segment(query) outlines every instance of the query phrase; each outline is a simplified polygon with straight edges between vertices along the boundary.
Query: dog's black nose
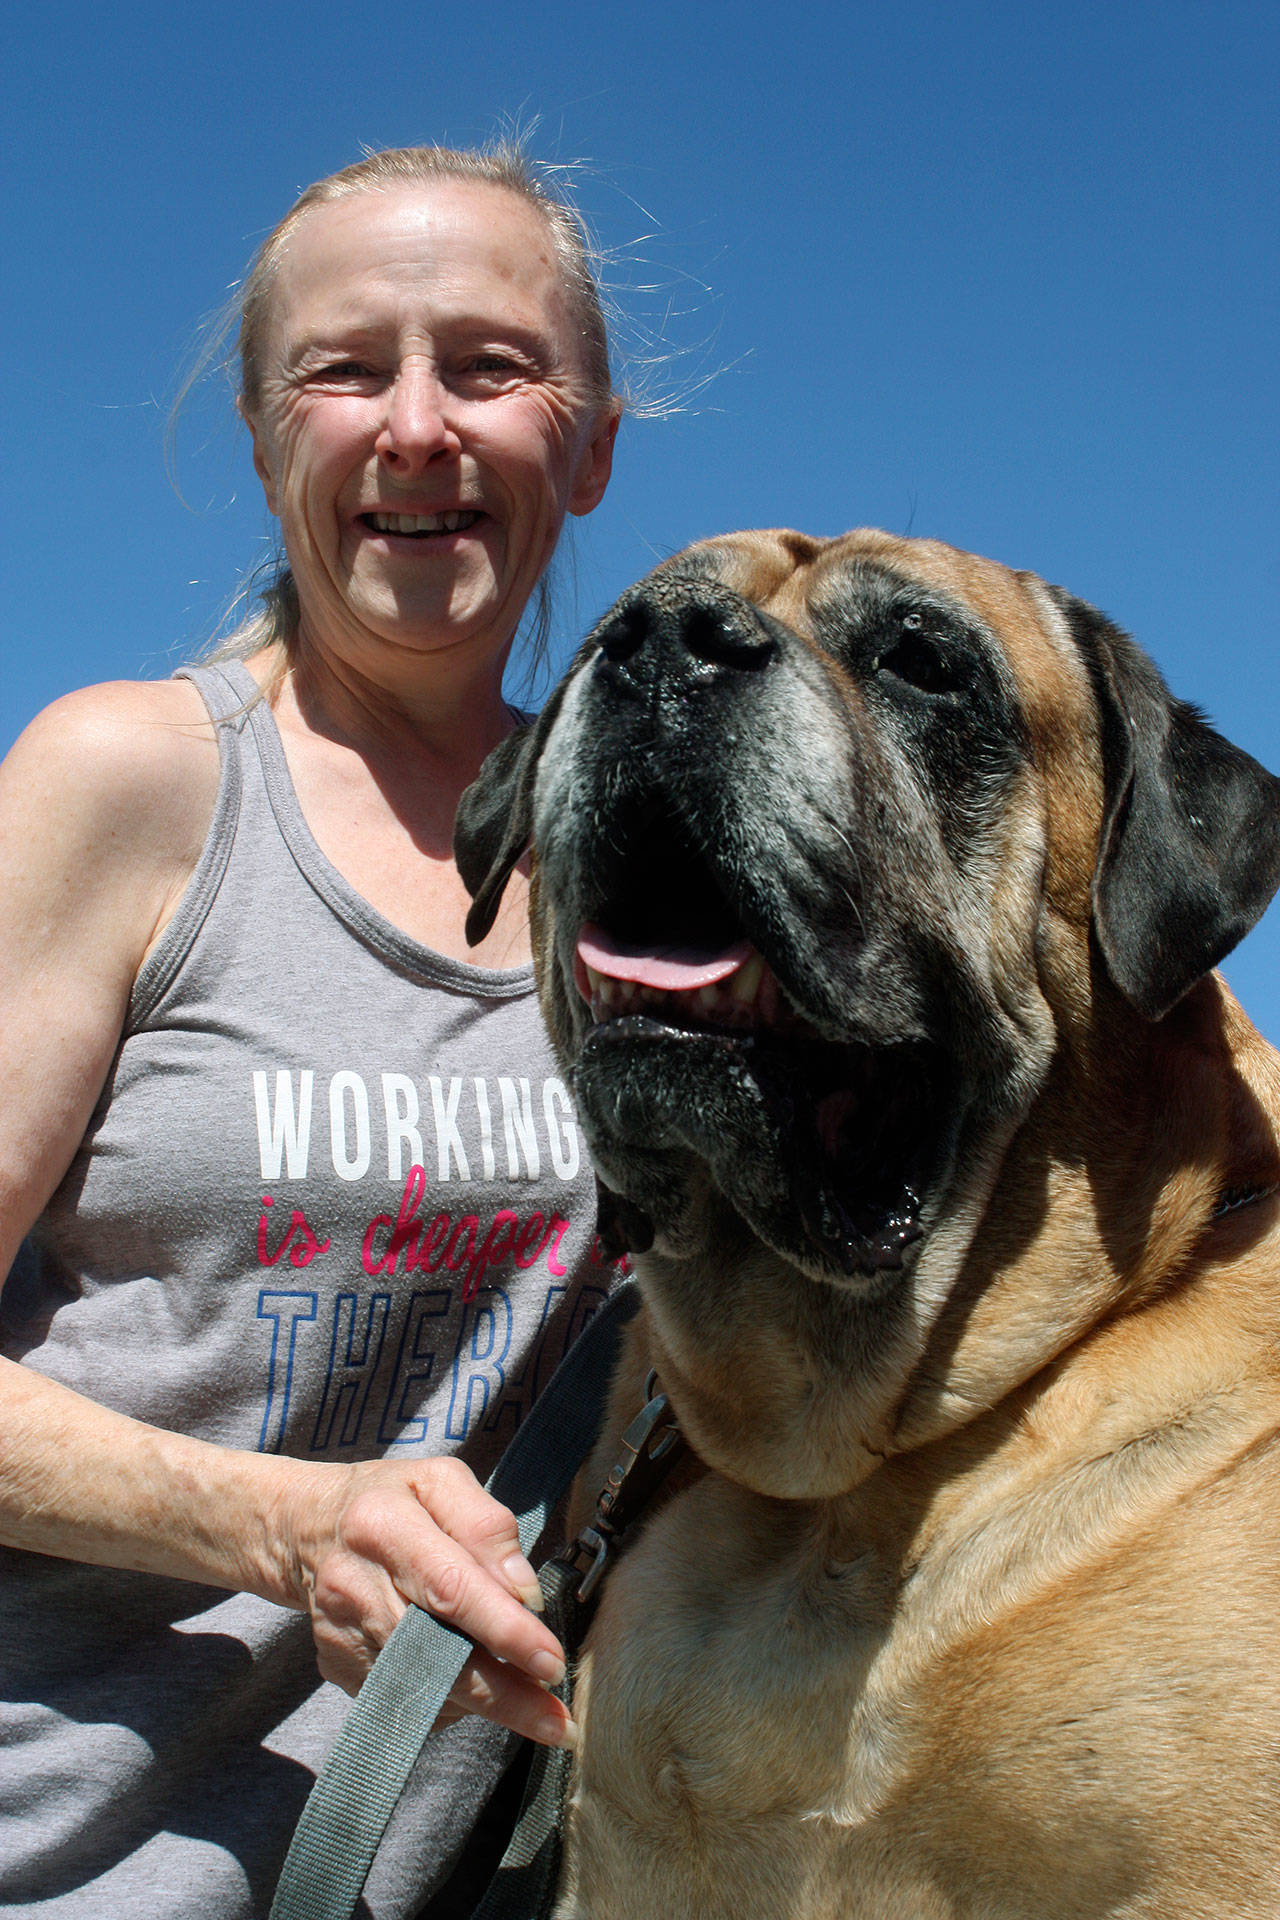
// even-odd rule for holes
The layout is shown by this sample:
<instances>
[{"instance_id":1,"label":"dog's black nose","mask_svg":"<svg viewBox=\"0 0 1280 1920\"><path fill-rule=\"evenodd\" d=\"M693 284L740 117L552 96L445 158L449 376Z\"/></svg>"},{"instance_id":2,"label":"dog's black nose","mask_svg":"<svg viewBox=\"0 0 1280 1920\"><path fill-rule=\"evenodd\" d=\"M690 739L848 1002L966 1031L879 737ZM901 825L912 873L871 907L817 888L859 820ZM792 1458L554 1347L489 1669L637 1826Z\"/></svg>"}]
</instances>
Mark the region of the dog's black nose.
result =
<instances>
[{"instance_id":1,"label":"dog's black nose","mask_svg":"<svg viewBox=\"0 0 1280 1920\"><path fill-rule=\"evenodd\" d=\"M748 602L723 589L665 582L638 590L619 603L597 631L598 645L607 659L618 665L630 663L633 676L642 665L641 652L648 656L642 664L658 672L660 655L666 655L669 661L746 670L764 668L777 652L777 640L764 616Z\"/></svg>"}]
</instances>

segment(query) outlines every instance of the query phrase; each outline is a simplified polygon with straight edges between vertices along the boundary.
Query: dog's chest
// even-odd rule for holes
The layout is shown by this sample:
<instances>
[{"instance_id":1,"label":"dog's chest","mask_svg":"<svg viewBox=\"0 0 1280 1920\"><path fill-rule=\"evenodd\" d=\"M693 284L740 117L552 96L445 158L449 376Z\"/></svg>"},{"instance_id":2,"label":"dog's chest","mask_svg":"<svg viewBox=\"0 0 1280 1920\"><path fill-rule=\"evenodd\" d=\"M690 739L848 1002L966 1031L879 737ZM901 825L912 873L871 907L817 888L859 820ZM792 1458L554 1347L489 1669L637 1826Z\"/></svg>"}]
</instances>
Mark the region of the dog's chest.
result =
<instances>
[{"instance_id":1,"label":"dog's chest","mask_svg":"<svg viewBox=\"0 0 1280 1920\"><path fill-rule=\"evenodd\" d=\"M872 1553L841 1564L828 1559L810 1514L706 1482L678 1500L616 1572L586 1661L575 1707L585 1734L570 1824L570 1879L562 1916L628 1916L661 1911L823 1920L848 1911L847 1839L885 1806L910 1747L892 1699L877 1687L874 1674L891 1628L893 1585ZM944 1917L950 1908L927 1904L922 1882L912 1915Z\"/></svg>"},{"instance_id":2,"label":"dog's chest","mask_svg":"<svg viewBox=\"0 0 1280 1920\"><path fill-rule=\"evenodd\" d=\"M709 1477L671 1501L615 1572L591 1640L575 1709L585 1731L570 1817L567 1878L558 1920L645 1920L657 1912L692 1920L846 1920L852 1910L880 1920L1092 1920L1100 1911L1147 1918L1176 1910L1206 1848L1220 1852L1231 1809L1219 1803L1179 1860L1167 1844L1157 1858L1142 1839L1207 1741L1224 1770L1240 1733L1187 1677L1209 1672L1232 1582L1205 1594L1191 1637L1173 1632L1167 1535L1188 1516L1116 1558L1122 1507L1087 1478L1074 1501L1056 1482L1029 1504L1010 1480L992 1502L968 1502L904 1534L873 1519L908 1503L902 1483L883 1486L865 1508L867 1526L844 1526L838 1556L817 1510L756 1497ZM1280 1752L1280 1709L1252 1699L1233 1708L1243 1727L1272 1724Z\"/></svg>"}]
</instances>

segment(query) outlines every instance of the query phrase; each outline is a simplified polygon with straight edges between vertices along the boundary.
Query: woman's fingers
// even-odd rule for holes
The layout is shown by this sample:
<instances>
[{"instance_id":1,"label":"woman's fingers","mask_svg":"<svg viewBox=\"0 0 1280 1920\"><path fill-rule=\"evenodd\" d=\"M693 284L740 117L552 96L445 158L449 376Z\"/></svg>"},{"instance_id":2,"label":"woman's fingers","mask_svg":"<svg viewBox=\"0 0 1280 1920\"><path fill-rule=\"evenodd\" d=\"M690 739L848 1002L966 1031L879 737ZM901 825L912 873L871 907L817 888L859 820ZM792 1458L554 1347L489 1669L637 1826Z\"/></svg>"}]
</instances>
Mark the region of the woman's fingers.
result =
<instances>
[{"instance_id":1,"label":"woman's fingers","mask_svg":"<svg viewBox=\"0 0 1280 1920\"><path fill-rule=\"evenodd\" d=\"M465 1545L474 1561L527 1607L541 1612L542 1596L534 1570L521 1551L515 1516L492 1497L460 1461L446 1459L416 1463L430 1472L417 1494L427 1513L450 1539Z\"/></svg>"},{"instance_id":2,"label":"woman's fingers","mask_svg":"<svg viewBox=\"0 0 1280 1920\"><path fill-rule=\"evenodd\" d=\"M537 1587L536 1577L521 1553L513 1515L484 1490L461 1462L445 1459L407 1463L397 1486L376 1482L349 1505L342 1530L346 1547L387 1572L401 1600L419 1605L503 1661L517 1667L541 1684L557 1685L564 1674L563 1652L558 1642L525 1602Z\"/></svg>"},{"instance_id":3,"label":"woman's fingers","mask_svg":"<svg viewBox=\"0 0 1280 1920\"><path fill-rule=\"evenodd\" d=\"M310 1570L305 1582L321 1673L347 1690L355 1693L409 1603L418 1605L476 1644L477 1655L451 1697L451 1713L480 1712L533 1738L561 1744L568 1717L543 1689L560 1684L564 1671L563 1649L529 1603L541 1600L535 1574L520 1549L514 1515L488 1494L461 1462L446 1458L402 1463L372 1462L349 1468L341 1480L327 1479L327 1518L314 1511L307 1528L313 1545L301 1557Z\"/></svg>"},{"instance_id":4,"label":"woman's fingers","mask_svg":"<svg viewBox=\"0 0 1280 1920\"><path fill-rule=\"evenodd\" d=\"M553 1695L536 1687L514 1670L478 1649L463 1669L435 1724L443 1727L468 1714L479 1714L541 1744L556 1746L575 1746L577 1729L566 1707Z\"/></svg>"},{"instance_id":5,"label":"woman's fingers","mask_svg":"<svg viewBox=\"0 0 1280 1920\"><path fill-rule=\"evenodd\" d=\"M321 1560L310 1595L310 1612L318 1665L322 1676L352 1694L358 1692L376 1658L405 1611L405 1602L384 1570L351 1555L334 1553Z\"/></svg>"},{"instance_id":6,"label":"woman's fingers","mask_svg":"<svg viewBox=\"0 0 1280 1920\"><path fill-rule=\"evenodd\" d=\"M423 1541L396 1581L406 1600L416 1603L501 1660L525 1672L532 1680L547 1685L558 1685L565 1675L562 1648L543 1622L516 1598L503 1579L496 1578L455 1540L441 1531L435 1540Z\"/></svg>"}]
</instances>

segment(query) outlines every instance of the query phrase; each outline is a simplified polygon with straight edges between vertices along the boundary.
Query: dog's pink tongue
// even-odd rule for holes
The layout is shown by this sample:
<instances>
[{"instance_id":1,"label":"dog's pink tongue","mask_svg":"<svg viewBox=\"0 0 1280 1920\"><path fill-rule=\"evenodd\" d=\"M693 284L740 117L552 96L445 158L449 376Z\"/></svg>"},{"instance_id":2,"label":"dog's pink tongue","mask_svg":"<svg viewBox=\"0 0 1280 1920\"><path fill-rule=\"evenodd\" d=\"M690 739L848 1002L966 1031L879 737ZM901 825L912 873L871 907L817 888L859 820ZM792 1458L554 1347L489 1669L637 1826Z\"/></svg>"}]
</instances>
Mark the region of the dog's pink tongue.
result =
<instances>
[{"instance_id":1,"label":"dog's pink tongue","mask_svg":"<svg viewBox=\"0 0 1280 1920\"><path fill-rule=\"evenodd\" d=\"M619 942L597 925L584 923L577 938L578 959L602 975L666 991L688 991L716 983L737 971L753 952L750 942L743 940L719 952L689 947L651 947Z\"/></svg>"}]
</instances>

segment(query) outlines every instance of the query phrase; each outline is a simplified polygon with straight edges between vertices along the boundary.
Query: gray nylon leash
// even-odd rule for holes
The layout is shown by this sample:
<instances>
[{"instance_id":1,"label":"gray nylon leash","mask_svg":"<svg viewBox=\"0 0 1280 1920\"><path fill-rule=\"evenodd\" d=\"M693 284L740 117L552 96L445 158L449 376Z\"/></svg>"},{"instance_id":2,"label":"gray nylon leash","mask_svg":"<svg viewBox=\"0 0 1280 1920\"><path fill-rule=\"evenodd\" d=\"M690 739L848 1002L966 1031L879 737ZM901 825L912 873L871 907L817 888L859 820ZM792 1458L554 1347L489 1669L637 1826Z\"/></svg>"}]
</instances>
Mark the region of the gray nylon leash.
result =
<instances>
[{"instance_id":1,"label":"gray nylon leash","mask_svg":"<svg viewBox=\"0 0 1280 1920\"><path fill-rule=\"evenodd\" d=\"M387 1641L369 1673L303 1809L285 1861L270 1912L270 1920L351 1920L381 1838L422 1746L473 1647L467 1639L412 1605ZM638 1310L639 1294L632 1281L615 1290L573 1345L519 1429L488 1484L488 1491L516 1514L522 1551L529 1554L595 1439L624 1328Z\"/></svg>"},{"instance_id":2,"label":"gray nylon leash","mask_svg":"<svg viewBox=\"0 0 1280 1920\"><path fill-rule=\"evenodd\" d=\"M472 1920L547 1920L556 1899L563 1849L563 1817L573 1756L566 1749L533 1746L527 1785L511 1836L498 1867L472 1915ZM567 1705L571 1698L576 1658L587 1620L595 1605L582 1606L575 1597L582 1578L580 1570L557 1558L546 1564L540 1573L548 1622L566 1648L569 1663L564 1684L557 1690Z\"/></svg>"},{"instance_id":3,"label":"gray nylon leash","mask_svg":"<svg viewBox=\"0 0 1280 1920\"><path fill-rule=\"evenodd\" d=\"M642 1405L616 1442L612 1467L597 1494L594 1514L564 1553L544 1563L539 1574L548 1623L566 1651L566 1675L557 1692L567 1705L572 1701L576 1667L606 1573L634 1521L641 1516L687 1447L655 1370L645 1380ZM505 1852L477 1904L474 1890L467 1897L469 1920L550 1920L558 1896L572 1758L564 1749L531 1745L522 1801ZM441 1920L456 1919L459 1910L446 1891ZM418 1920L437 1920L437 1907L429 1904Z\"/></svg>"}]
</instances>

